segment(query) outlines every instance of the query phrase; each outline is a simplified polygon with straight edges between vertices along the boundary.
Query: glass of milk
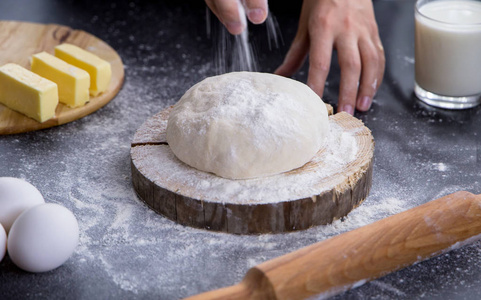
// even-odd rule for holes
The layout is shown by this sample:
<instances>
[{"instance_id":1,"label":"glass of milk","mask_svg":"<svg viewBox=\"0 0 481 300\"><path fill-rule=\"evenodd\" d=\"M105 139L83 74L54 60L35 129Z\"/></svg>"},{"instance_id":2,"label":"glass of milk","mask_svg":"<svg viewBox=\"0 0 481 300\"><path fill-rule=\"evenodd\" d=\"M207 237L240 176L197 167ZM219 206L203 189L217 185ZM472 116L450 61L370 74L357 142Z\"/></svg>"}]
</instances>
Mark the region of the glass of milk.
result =
<instances>
[{"instance_id":1,"label":"glass of milk","mask_svg":"<svg viewBox=\"0 0 481 300\"><path fill-rule=\"evenodd\" d=\"M473 107L481 103L481 0L417 0L415 7L415 93L418 98L430 105L447 109L463 109Z\"/></svg>"}]
</instances>

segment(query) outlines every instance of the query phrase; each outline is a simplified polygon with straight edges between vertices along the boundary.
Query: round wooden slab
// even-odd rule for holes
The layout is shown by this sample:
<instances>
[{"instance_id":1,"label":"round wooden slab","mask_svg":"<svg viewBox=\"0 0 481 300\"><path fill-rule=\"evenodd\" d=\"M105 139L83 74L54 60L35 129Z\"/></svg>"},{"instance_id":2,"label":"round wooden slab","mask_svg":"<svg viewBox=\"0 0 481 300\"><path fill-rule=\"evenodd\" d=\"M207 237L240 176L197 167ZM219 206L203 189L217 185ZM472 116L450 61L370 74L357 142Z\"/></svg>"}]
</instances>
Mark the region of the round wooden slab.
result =
<instances>
[{"instance_id":1,"label":"round wooden slab","mask_svg":"<svg viewBox=\"0 0 481 300\"><path fill-rule=\"evenodd\" d=\"M326 144L309 163L293 171L265 178L245 180L230 180L197 170L188 166L177 159L168 146L165 135L168 118L171 106L150 118L139 128L134 137L131 147L131 165L133 186L139 197L153 210L181 224L194 227L239 234L272 233L305 229L315 225L327 224L346 215L366 198L371 187L374 143L370 130L363 125L361 121L345 113L340 113L330 116L331 135Z\"/></svg>"},{"instance_id":2,"label":"round wooden slab","mask_svg":"<svg viewBox=\"0 0 481 300\"><path fill-rule=\"evenodd\" d=\"M30 70L30 60L32 55L44 51L54 54L54 46L64 43L71 43L91 52L111 63L112 77L108 90L96 97L92 97L85 106L77 108L70 108L60 103L57 107L55 117L45 122L41 123L12 110L0 104L0 135L27 132L60 125L76 120L98 110L112 100L121 88L124 78L124 68L120 56L106 43L94 36L86 32L55 24L43 24L9 21L0 21L0 66L9 63L16 63Z\"/></svg>"}]
</instances>

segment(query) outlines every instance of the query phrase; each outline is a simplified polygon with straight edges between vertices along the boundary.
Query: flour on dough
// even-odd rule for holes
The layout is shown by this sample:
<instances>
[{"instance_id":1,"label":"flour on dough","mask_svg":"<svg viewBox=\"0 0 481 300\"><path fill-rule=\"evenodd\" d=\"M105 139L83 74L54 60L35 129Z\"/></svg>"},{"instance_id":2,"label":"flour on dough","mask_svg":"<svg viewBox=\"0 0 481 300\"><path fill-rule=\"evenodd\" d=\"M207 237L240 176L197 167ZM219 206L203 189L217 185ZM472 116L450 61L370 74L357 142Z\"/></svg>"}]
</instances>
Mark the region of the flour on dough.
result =
<instances>
[{"instance_id":1,"label":"flour on dough","mask_svg":"<svg viewBox=\"0 0 481 300\"><path fill-rule=\"evenodd\" d=\"M169 116L167 128L167 141L176 157L185 163L197 169L231 179L244 179L268 176L288 171L302 166L313 158L324 142L329 131L328 117L326 107L320 98L305 84L288 78L266 73L244 72L235 72L208 78L191 87L175 106Z\"/></svg>"}]
</instances>

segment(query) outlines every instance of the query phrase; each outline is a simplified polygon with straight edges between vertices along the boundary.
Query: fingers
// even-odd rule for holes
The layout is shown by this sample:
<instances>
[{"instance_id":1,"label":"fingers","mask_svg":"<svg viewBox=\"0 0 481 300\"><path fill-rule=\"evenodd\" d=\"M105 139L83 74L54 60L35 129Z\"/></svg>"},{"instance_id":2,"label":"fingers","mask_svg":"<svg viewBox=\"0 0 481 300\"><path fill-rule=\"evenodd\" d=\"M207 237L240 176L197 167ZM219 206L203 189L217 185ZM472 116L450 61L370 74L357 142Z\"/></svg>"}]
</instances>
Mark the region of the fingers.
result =
<instances>
[{"instance_id":1,"label":"fingers","mask_svg":"<svg viewBox=\"0 0 481 300\"><path fill-rule=\"evenodd\" d=\"M309 56L309 63L308 80L307 82L308 86L322 98L324 89L325 82L329 72L332 54L333 39L331 35L327 33L316 33L311 36L311 42Z\"/></svg>"},{"instance_id":2,"label":"fingers","mask_svg":"<svg viewBox=\"0 0 481 300\"><path fill-rule=\"evenodd\" d=\"M362 66L362 70L360 84L356 104L356 109L360 111L366 111L370 108L372 101L382 77L379 77L379 67L380 61L377 49L376 50L375 46L371 43L362 39L359 43L359 49L361 58Z\"/></svg>"},{"instance_id":3,"label":"fingers","mask_svg":"<svg viewBox=\"0 0 481 300\"><path fill-rule=\"evenodd\" d=\"M360 111L365 111L369 110L373 99L382 81L385 67L385 60L384 51L380 39L375 37L374 42L367 40L360 40L359 45L359 49L361 56L362 65L363 67L361 77L361 82L358 94L356 108Z\"/></svg>"},{"instance_id":4,"label":"fingers","mask_svg":"<svg viewBox=\"0 0 481 300\"><path fill-rule=\"evenodd\" d=\"M301 68L306 58L308 52L309 46L309 42L306 35L302 32L298 32L283 62L274 72L275 74L288 77L292 76L295 73Z\"/></svg>"},{"instance_id":5,"label":"fingers","mask_svg":"<svg viewBox=\"0 0 481 300\"><path fill-rule=\"evenodd\" d=\"M252 23L257 24L263 23L266 19L268 14L268 7L267 0L245 0L244 5L245 3L245 7L246 13L248 18Z\"/></svg>"},{"instance_id":6,"label":"fingers","mask_svg":"<svg viewBox=\"0 0 481 300\"><path fill-rule=\"evenodd\" d=\"M338 105L338 111L343 111L353 115L356 105L356 99L358 92L359 81L361 73L361 59L356 39L351 39L348 38L342 39L336 44L338 55L339 64L341 71L340 85Z\"/></svg>"},{"instance_id":7,"label":"fingers","mask_svg":"<svg viewBox=\"0 0 481 300\"><path fill-rule=\"evenodd\" d=\"M355 110L364 111L369 110L376 92L382 81L385 65L384 52L379 38L365 39L358 40L356 37L344 36L336 40L336 45L341 73L338 110L353 114ZM310 42L305 31L299 31L290 48L282 65L277 68L275 74L286 76L291 76L300 69L303 64L310 46L309 56L310 60L308 78L308 85L322 98L325 82L329 71L334 41L327 32L319 32L311 35Z\"/></svg>"},{"instance_id":8,"label":"fingers","mask_svg":"<svg viewBox=\"0 0 481 300\"><path fill-rule=\"evenodd\" d=\"M375 47L377 49L378 55L378 73L377 80L378 78L376 90L377 91L382 82L384 76L385 66L385 54L383 46L379 37L378 35Z\"/></svg>"},{"instance_id":9,"label":"fingers","mask_svg":"<svg viewBox=\"0 0 481 300\"><path fill-rule=\"evenodd\" d=\"M244 9L240 8L241 0L206 0L206 4L224 25L230 33L236 35L242 33L246 27L244 15ZM260 24L266 20L268 13L268 9L267 0L245 0L245 13L250 21L255 24Z\"/></svg>"},{"instance_id":10,"label":"fingers","mask_svg":"<svg viewBox=\"0 0 481 300\"><path fill-rule=\"evenodd\" d=\"M246 27L246 25L241 17L239 13L239 8L240 2L237 0L206 0L206 3L212 11L224 25L231 34L237 35L243 32Z\"/></svg>"},{"instance_id":11,"label":"fingers","mask_svg":"<svg viewBox=\"0 0 481 300\"><path fill-rule=\"evenodd\" d=\"M276 69L274 73L283 76L291 76L300 69L304 62L309 51L309 59L308 86L321 97L322 97L324 89L324 85L329 71L332 53L332 48L333 40L332 35L326 32L316 32L309 37L306 29L301 23L298 32L284 60L283 64Z\"/></svg>"}]
</instances>

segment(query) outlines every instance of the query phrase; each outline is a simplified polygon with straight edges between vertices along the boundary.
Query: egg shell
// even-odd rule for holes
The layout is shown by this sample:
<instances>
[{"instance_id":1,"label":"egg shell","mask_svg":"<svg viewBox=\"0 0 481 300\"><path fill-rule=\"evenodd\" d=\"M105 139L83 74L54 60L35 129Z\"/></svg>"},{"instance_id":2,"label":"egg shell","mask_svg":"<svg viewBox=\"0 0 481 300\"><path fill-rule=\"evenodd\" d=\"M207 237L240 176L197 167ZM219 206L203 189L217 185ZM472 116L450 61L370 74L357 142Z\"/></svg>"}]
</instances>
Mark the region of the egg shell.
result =
<instances>
[{"instance_id":1,"label":"egg shell","mask_svg":"<svg viewBox=\"0 0 481 300\"><path fill-rule=\"evenodd\" d=\"M54 269L62 265L73 253L78 243L79 235L79 230L78 223L74 215L66 208L60 205L52 203L48 203L35 206L23 212L17 219L12 226L9 234L7 246L9 255L13 262L21 269L31 272L46 272Z\"/></svg>"},{"instance_id":2,"label":"egg shell","mask_svg":"<svg viewBox=\"0 0 481 300\"><path fill-rule=\"evenodd\" d=\"M21 213L27 209L40 204L45 203L45 201L42 195L35 186L22 179L10 177L0 177L0 222L3 226L7 234L15 220Z\"/></svg>"},{"instance_id":3,"label":"egg shell","mask_svg":"<svg viewBox=\"0 0 481 300\"><path fill-rule=\"evenodd\" d=\"M5 255L7 246L7 236L5 231L2 225L0 223L0 262L1 262Z\"/></svg>"}]
</instances>

